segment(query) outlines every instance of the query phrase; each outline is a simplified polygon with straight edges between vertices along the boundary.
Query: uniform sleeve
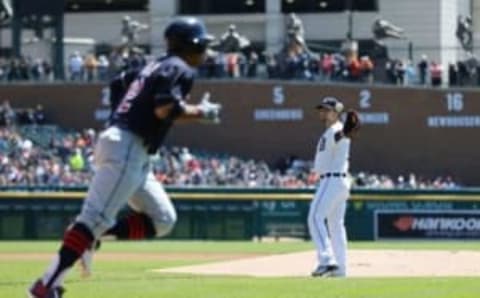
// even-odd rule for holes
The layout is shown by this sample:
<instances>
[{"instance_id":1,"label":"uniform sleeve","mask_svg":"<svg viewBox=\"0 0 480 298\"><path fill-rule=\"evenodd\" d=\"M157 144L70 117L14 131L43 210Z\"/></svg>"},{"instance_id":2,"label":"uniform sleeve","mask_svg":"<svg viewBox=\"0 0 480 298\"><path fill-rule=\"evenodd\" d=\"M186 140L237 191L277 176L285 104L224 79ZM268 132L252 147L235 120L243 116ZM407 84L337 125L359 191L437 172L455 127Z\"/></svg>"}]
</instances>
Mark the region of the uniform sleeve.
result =
<instances>
[{"instance_id":1,"label":"uniform sleeve","mask_svg":"<svg viewBox=\"0 0 480 298\"><path fill-rule=\"evenodd\" d=\"M128 88L132 82L137 76L139 74L139 70L131 70L123 72L119 75L114 78L110 83L109 88L110 86L110 103L112 111L116 110L116 109L128 90Z\"/></svg>"},{"instance_id":2,"label":"uniform sleeve","mask_svg":"<svg viewBox=\"0 0 480 298\"><path fill-rule=\"evenodd\" d=\"M188 97L192 87L193 83L193 76L185 72L180 75L173 73L169 76L165 76L161 75L156 78L154 89L154 102L155 106L161 106L172 103L175 103L175 105L183 105Z\"/></svg>"},{"instance_id":3,"label":"uniform sleeve","mask_svg":"<svg viewBox=\"0 0 480 298\"><path fill-rule=\"evenodd\" d=\"M323 174L327 172L332 158L332 152L334 144L334 136L331 130L329 130L323 134L317 145L315 156L314 167L314 171L319 174Z\"/></svg>"}]
</instances>

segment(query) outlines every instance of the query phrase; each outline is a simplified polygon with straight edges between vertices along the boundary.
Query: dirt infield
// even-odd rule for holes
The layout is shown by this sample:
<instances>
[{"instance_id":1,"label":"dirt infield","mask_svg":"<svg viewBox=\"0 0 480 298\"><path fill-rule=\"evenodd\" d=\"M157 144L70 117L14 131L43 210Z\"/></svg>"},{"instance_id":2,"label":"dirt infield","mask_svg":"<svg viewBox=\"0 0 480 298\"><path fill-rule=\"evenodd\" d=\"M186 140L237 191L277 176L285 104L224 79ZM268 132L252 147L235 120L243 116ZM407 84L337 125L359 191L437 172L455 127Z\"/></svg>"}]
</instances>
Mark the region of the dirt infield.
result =
<instances>
[{"instance_id":1,"label":"dirt infield","mask_svg":"<svg viewBox=\"0 0 480 298\"><path fill-rule=\"evenodd\" d=\"M194 253L190 252L148 253L102 252L96 254L95 259L105 261L134 260L168 261L180 260L204 261L209 263L198 265L152 270L161 273L182 273L206 275L221 275L267 277L295 277L308 276L316 263L315 253L311 251L304 252L274 255L267 255L251 253ZM349 250L348 275L352 277L387 277L440 276L471 276L480 277L480 251L426 250L362 250ZM26 261L49 260L54 256L50 253L0 253L0 261L22 260Z\"/></svg>"},{"instance_id":2,"label":"dirt infield","mask_svg":"<svg viewBox=\"0 0 480 298\"><path fill-rule=\"evenodd\" d=\"M349 252L348 271L348 276L353 277L403 277L426 276L434 277L443 276L480 276L480 251L438 251L416 250L405 251L397 250L353 250ZM317 262L314 251L267 256L260 256L236 260L223 261L200 265L153 270L160 273L182 273L212 275L230 275L264 277L308 276Z\"/></svg>"}]
</instances>

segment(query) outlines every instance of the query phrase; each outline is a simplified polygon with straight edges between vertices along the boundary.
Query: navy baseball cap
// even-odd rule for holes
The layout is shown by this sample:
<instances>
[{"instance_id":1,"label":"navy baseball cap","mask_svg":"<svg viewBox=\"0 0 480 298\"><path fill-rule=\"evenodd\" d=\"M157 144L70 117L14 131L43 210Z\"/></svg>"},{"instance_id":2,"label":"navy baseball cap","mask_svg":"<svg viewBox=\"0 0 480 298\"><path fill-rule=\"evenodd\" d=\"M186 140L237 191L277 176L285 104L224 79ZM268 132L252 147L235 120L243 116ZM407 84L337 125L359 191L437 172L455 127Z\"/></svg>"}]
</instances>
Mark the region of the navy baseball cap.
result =
<instances>
[{"instance_id":1,"label":"navy baseball cap","mask_svg":"<svg viewBox=\"0 0 480 298\"><path fill-rule=\"evenodd\" d=\"M205 45L209 43L214 40L214 36L208 33L204 23L200 19L193 17L181 17L173 20L167 27L164 32L164 37L167 39L175 38L187 44L200 44Z\"/></svg>"},{"instance_id":2,"label":"navy baseball cap","mask_svg":"<svg viewBox=\"0 0 480 298\"><path fill-rule=\"evenodd\" d=\"M324 109L336 111L337 113L341 113L343 111L344 107L343 103L339 100L336 98L332 96L327 96L322 99L321 103L316 106L316 109Z\"/></svg>"}]
</instances>

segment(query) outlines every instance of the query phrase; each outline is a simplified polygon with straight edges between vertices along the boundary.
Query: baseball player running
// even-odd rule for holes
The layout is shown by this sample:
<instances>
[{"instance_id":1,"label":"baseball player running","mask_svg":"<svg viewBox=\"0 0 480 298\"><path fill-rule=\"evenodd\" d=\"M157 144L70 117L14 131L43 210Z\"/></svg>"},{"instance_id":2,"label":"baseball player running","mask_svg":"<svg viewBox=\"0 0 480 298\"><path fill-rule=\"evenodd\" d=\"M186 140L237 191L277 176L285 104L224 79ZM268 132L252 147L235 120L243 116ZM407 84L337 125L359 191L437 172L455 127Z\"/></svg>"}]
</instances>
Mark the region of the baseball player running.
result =
<instances>
[{"instance_id":1,"label":"baseball player running","mask_svg":"<svg viewBox=\"0 0 480 298\"><path fill-rule=\"evenodd\" d=\"M209 35L203 23L195 18L179 18L170 23L164 32L168 49L167 54L144 67L129 85L128 90L112 116L108 128L100 134L95 150L96 170L80 213L73 224L66 230L60 250L44 274L28 290L29 297L38 298L62 297L64 290L62 286L65 276L77 260L103 235L110 235L122 239L142 239L165 235L170 232L176 220L176 213L172 204L160 183L154 178L149 165L149 155L156 153L170 128L178 120L193 120L197 119L218 120L221 106L206 100L197 105L186 104L193 82L193 67L197 67L203 62L206 50L213 37ZM116 220L117 212L128 203L135 211L124 218Z\"/></svg>"},{"instance_id":2,"label":"baseball player running","mask_svg":"<svg viewBox=\"0 0 480 298\"><path fill-rule=\"evenodd\" d=\"M359 120L356 111L349 111L346 116L345 125L340 122L340 116L345 106L337 99L333 97L325 97L317 107L320 119L325 124L326 128L318 143L314 163L314 169L319 175L320 181L310 208L308 219L309 232L316 246L319 265L311 274L315 277L326 277L333 276L340 277L346 275L346 249L347 241L344 220L347 199L349 195L350 183L348 175L349 165L349 153L351 139L359 129Z\"/></svg>"}]
</instances>

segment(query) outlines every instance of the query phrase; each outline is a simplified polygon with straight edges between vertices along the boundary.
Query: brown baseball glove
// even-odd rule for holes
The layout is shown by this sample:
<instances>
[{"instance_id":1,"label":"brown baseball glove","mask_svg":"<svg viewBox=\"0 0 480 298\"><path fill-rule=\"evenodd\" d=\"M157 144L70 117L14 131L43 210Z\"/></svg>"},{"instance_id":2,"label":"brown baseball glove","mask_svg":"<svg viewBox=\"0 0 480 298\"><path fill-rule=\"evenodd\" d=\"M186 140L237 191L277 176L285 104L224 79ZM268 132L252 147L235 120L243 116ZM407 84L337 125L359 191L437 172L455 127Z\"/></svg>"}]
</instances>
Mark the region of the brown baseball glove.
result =
<instances>
[{"instance_id":1,"label":"brown baseball glove","mask_svg":"<svg viewBox=\"0 0 480 298\"><path fill-rule=\"evenodd\" d=\"M357 111L353 110L349 110L346 115L343 131L345 136L351 138L355 137L358 133L360 129L361 125L359 115Z\"/></svg>"}]
</instances>

